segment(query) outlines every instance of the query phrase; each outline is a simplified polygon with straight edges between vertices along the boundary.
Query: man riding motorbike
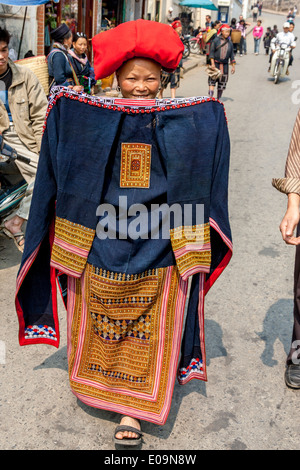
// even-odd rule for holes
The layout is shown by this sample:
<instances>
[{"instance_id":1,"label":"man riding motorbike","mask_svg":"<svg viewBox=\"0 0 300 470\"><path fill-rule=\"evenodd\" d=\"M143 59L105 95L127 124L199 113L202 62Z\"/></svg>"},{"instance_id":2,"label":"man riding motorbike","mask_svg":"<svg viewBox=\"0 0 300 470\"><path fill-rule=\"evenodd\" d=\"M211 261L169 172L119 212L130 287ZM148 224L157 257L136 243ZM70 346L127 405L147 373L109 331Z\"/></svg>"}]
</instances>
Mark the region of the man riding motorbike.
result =
<instances>
[{"instance_id":1,"label":"man riding motorbike","mask_svg":"<svg viewBox=\"0 0 300 470\"><path fill-rule=\"evenodd\" d=\"M22 228L24 221L28 219L41 142L44 122L48 102L44 91L36 76L27 68L18 66L8 58L9 51L8 47L10 36L8 31L0 28L0 130L5 144L10 146L23 156L30 158L30 165L26 164L19 160L14 163L28 184L27 190L16 212L3 222L0 228L9 237L13 239L18 249L23 252L25 238Z\"/></svg>"},{"instance_id":2,"label":"man riding motorbike","mask_svg":"<svg viewBox=\"0 0 300 470\"><path fill-rule=\"evenodd\" d=\"M271 44L271 51L269 61L270 66L269 67L268 71L272 70L271 69L271 64L274 52L277 50L278 46L282 44L286 44L291 50L295 48L296 47L296 43L294 34L290 32L290 23L286 21L283 25L283 31L278 33L275 38L272 39ZM289 71L287 67L286 75L289 75Z\"/></svg>"}]
</instances>

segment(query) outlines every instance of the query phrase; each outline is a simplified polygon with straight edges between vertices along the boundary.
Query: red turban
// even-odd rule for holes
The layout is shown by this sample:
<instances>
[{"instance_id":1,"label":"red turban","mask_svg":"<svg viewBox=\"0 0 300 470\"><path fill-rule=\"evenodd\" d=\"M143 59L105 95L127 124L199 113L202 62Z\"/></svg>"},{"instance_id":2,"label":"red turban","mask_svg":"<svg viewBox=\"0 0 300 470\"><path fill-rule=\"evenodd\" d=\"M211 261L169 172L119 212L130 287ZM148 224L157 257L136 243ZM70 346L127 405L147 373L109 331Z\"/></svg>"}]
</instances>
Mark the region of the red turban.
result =
<instances>
[{"instance_id":1,"label":"red turban","mask_svg":"<svg viewBox=\"0 0 300 470\"><path fill-rule=\"evenodd\" d=\"M222 24L222 26L218 29L218 33L217 34L219 35L221 33L222 29L231 29L230 26L231 25L226 24Z\"/></svg>"},{"instance_id":2,"label":"red turban","mask_svg":"<svg viewBox=\"0 0 300 470\"><path fill-rule=\"evenodd\" d=\"M140 20L126 22L121 24L115 28L100 33L93 37L92 42L94 54L94 67L96 80L109 76L114 72L126 61L135 57L147 58L158 62L165 70L170 71L175 70L180 61L184 47L177 33L169 25L151 21L139 19Z\"/></svg>"},{"instance_id":3,"label":"red turban","mask_svg":"<svg viewBox=\"0 0 300 470\"><path fill-rule=\"evenodd\" d=\"M170 25L175 29L179 27L182 27L181 21L177 20L175 21Z\"/></svg>"}]
</instances>

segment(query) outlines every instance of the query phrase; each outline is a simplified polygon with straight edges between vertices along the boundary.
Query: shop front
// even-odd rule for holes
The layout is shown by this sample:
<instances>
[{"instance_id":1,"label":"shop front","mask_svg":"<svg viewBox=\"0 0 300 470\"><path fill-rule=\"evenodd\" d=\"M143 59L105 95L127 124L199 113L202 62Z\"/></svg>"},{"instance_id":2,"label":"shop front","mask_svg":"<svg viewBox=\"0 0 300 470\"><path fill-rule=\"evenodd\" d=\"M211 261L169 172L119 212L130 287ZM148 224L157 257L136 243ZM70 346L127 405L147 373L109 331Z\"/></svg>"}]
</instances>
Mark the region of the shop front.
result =
<instances>
[{"instance_id":1,"label":"shop front","mask_svg":"<svg viewBox=\"0 0 300 470\"><path fill-rule=\"evenodd\" d=\"M125 21L125 6L124 1L114 0L102 0L102 14L101 29L103 30L116 26Z\"/></svg>"},{"instance_id":2,"label":"shop front","mask_svg":"<svg viewBox=\"0 0 300 470\"><path fill-rule=\"evenodd\" d=\"M218 20L222 22L223 23L228 23L229 19L230 1L231 0L218 0Z\"/></svg>"},{"instance_id":3,"label":"shop front","mask_svg":"<svg viewBox=\"0 0 300 470\"><path fill-rule=\"evenodd\" d=\"M66 23L73 33L78 32L82 32L87 35L90 51L91 43L91 39L96 32L95 27L98 2L91 0L60 0L58 4L54 1L49 1L45 6L45 53L47 54L51 46L50 32L62 23Z\"/></svg>"}]
</instances>

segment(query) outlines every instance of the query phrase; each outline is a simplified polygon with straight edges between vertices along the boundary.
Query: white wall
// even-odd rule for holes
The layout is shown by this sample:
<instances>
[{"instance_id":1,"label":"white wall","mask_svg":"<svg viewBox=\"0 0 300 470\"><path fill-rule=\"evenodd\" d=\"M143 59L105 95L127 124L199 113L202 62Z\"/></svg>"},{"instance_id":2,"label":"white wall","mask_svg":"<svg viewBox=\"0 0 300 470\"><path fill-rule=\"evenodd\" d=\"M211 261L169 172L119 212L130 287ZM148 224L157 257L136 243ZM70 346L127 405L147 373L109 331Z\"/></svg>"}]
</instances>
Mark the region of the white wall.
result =
<instances>
[{"instance_id":1,"label":"white wall","mask_svg":"<svg viewBox=\"0 0 300 470\"><path fill-rule=\"evenodd\" d=\"M7 29L11 35L11 38L9 48L14 50L17 55L18 52L22 29L23 21L25 13L25 7L11 6L5 5L0 3L0 27ZM30 6L32 7L27 7L27 12L22 43L20 57L23 58L25 53L29 50L32 50L33 54L37 55L37 19L36 15L37 7Z\"/></svg>"}]
</instances>

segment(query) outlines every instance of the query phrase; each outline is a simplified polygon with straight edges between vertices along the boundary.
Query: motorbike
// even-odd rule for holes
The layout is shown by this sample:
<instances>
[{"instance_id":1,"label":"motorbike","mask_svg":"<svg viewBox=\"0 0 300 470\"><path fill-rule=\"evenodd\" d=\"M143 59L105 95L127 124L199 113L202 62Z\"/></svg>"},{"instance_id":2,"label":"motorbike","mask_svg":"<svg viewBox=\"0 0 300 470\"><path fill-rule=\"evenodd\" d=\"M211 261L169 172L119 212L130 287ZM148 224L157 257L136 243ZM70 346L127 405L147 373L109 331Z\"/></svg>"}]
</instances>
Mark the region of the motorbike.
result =
<instances>
[{"instance_id":1,"label":"motorbike","mask_svg":"<svg viewBox=\"0 0 300 470\"><path fill-rule=\"evenodd\" d=\"M286 74L289 63L290 58L290 54L291 48L286 44L282 43L277 46L277 47L274 52L272 57L270 71L271 74L274 78L274 83L277 84L279 80L279 78L285 76Z\"/></svg>"},{"instance_id":2,"label":"motorbike","mask_svg":"<svg viewBox=\"0 0 300 470\"><path fill-rule=\"evenodd\" d=\"M205 34L206 30L200 30L199 34L195 37L190 38L190 50L192 53L199 54L205 54L206 42L205 44L204 37L204 32Z\"/></svg>"},{"instance_id":3,"label":"motorbike","mask_svg":"<svg viewBox=\"0 0 300 470\"><path fill-rule=\"evenodd\" d=\"M30 158L20 155L11 147L4 143L2 136L0 134L0 231L3 230L3 220L16 210L25 195L28 184L24 179L16 166L15 161L18 160L25 162L26 164L30 164Z\"/></svg>"},{"instance_id":4,"label":"motorbike","mask_svg":"<svg viewBox=\"0 0 300 470\"><path fill-rule=\"evenodd\" d=\"M185 35L182 40L184 47L183 55L182 57L183 59L187 58L190 54L190 35Z\"/></svg>"}]
</instances>

